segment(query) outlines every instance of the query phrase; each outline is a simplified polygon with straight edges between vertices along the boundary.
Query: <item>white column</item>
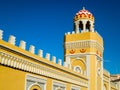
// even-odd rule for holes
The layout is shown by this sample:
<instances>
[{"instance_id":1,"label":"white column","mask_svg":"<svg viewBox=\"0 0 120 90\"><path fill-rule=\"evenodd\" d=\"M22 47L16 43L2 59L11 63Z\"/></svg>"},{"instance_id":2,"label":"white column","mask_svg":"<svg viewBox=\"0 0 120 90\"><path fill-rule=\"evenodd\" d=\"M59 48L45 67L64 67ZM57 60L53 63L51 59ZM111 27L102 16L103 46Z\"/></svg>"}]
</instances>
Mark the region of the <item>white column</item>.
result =
<instances>
[{"instance_id":1,"label":"white column","mask_svg":"<svg viewBox=\"0 0 120 90\"><path fill-rule=\"evenodd\" d=\"M79 33L79 22L75 22L75 32L78 33Z\"/></svg>"},{"instance_id":2,"label":"white column","mask_svg":"<svg viewBox=\"0 0 120 90\"><path fill-rule=\"evenodd\" d=\"M94 32L94 24L91 20L90 25L90 31Z\"/></svg>"},{"instance_id":3,"label":"white column","mask_svg":"<svg viewBox=\"0 0 120 90\"><path fill-rule=\"evenodd\" d=\"M66 66L71 69L70 57L68 55L66 58Z\"/></svg>"},{"instance_id":4,"label":"white column","mask_svg":"<svg viewBox=\"0 0 120 90\"><path fill-rule=\"evenodd\" d=\"M87 31L86 30L86 25L87 21L86 20L82 20L83 26L83 32Z\"/></svg>"}]
</instances>

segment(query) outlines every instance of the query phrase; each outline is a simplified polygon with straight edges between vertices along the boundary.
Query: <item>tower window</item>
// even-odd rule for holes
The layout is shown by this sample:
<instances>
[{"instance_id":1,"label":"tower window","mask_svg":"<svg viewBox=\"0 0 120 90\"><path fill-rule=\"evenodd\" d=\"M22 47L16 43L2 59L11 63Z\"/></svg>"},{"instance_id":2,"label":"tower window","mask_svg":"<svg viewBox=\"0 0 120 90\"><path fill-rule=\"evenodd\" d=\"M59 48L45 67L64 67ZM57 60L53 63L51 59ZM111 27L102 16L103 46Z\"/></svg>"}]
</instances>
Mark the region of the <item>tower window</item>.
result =
<instances>
[{"instance_id":1,"label":"tower window","mask_svg":"<svg viewBox=\"0 0 120 90\"><path fill-rule=\"evenodd\" d=\"M83 30L83 25L81 20L79 23L79 29L80 31Z\"/></svg>"},{"instance_id":2,"label":"tower window","mask_svg":"<svg viewBox=\"0 0 120 90\"><path fill-rule=\"evenodd\" d=\"M85 29L90 31L90 21L87 21L86 27L87 28Z\"/></svg>"}]
</instances>

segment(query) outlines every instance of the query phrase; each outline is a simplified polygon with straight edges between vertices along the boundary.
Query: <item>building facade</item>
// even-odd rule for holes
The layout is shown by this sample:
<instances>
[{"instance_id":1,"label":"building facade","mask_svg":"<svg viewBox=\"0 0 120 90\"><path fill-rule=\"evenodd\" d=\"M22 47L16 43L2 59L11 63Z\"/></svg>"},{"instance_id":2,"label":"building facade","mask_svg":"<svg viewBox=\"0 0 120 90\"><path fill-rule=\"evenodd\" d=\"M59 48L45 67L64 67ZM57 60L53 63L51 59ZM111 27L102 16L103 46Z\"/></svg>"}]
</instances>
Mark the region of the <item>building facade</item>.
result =
<instances>
[{"instance_id":1,"label":"building facade","mask_svg":"<svg viewBox=\"0 0 120 90\"><path fill-rule=\"evenodd\" d=\"M76 14L74 18L74 31L71 33L69 32L65 34L64 39L64 65L62 65L62 63L61 59L59 59L57 65L56 62L56 57L52 55L52 60L50 60L50 54L48 53L47 52L46 57L43 57L43 50L38 50L38 54L36 56L35 51L35 47L31 44L28 52L26 49L26 42L22 40L21 39L20 44L19 46L14 46L16 41L14 36L10 35L8 42L7 42L2 39L3 37L3 32L4 31L0 30L0 90L53 90L120 90L120 83L118 79L111 80L111 76L109 72L103 68L103 54L104 50L103 43L103 39L94 29L94 16L89 11L84 8L77 13Z\"/></svg>"}]
</instances>

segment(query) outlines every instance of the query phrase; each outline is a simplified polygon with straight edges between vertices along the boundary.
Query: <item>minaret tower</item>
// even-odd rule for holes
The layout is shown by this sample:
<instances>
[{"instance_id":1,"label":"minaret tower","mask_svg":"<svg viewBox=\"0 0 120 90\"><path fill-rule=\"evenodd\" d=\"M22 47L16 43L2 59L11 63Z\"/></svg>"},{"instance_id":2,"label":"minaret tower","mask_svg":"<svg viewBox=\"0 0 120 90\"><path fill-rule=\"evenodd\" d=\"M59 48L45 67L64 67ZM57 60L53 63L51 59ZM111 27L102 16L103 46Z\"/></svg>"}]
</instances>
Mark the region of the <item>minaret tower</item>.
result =
<instances>
[{"instance_id":1,"label":"minaret tower","mask_svg":"<svg viewBox=\"0 0 120 90\"><path fill-rule=\"evenodd\" d=\"M65 62L66 66L73 70L79 74L87 76L89 79L89 90L103 90L103 40L101 36L94 30L94 16L89 11L84 8L77 13L76 14L74 18L74 31L71 33L69 32L65 34L64 41L64 52ZM98 85L100 86L99 88L97 87Z\"/></svg>"}]
</instances>

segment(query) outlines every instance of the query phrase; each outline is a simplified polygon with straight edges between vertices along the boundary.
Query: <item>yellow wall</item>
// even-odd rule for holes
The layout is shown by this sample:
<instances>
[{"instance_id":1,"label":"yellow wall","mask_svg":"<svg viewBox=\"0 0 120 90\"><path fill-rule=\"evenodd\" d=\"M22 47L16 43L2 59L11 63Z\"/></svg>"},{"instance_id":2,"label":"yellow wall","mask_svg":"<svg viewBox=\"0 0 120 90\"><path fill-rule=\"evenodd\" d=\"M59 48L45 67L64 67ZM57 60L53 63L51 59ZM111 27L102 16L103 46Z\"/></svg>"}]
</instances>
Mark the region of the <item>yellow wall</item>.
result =
<instances>
[{"instance_id":1,"label":"yellow wall","mask_svg":"<svg viewBox=\"0 0 120 90\"><path fill-rule=\"evenodd\" d=\"M36 76L40 78L46 79L47 80L46 85L46 90L52 90L53 81L61 82L62 83L66 83L66 90L71 90L71 86L74 84L70 84L73 82L69 83L68 83L57 80L50 78L45 77L38 75L26 72L12 68L11 68L4 66L0 65L0 90L9 90L7 89L12 90L25 90L26 85L25 87L26 79L27 78L25 78L27 74L30 74L36 77ZM87 90L87 88L85 87L80 86L80 88L83 88L80 90Z\"/></svg>"},{"instance_id":2,"label":"yellow wall","mask_svg":"<svg viewBox=\"0 0 120 90\"><path fill-rule=\"evenodd\" d=\"M47 78L46 89L47 90L52 90L52 79L50 77L48 80Z\"/></svg>"},{"instance_id":3,"label":"yellow wall","mask_svg":"<svg viewBox=\"0 0 120 90\"><path fill-rule=\"evenodd\" d=\"M95 32L85 32L83 33L73 34L65 35L64 41L67 42L77 41L84 40L94 40L98 41L101 45L103 45L103 41L102 37L101 37Z\"/></svg>"},{"instance_id":4,"label":"yellow wall","mask_svg":"<svg viewBox=\"0 0 120 90\"><path fill-rule=\"evenodd\" d=\"M0 65L0 90L24 90L25 88L25 76L26 72L25 72L15 69L10 68Z\"/></svg>"},{"instance_id":5,"label":"yellow wall","mask_svg":"<svg viewBox=\"0 0 120 90\"><path fill-rule=\"evenodd\" d=\"M97 75L96 77L97 73L97 71L96 64L97 64L96 60L96 56L95 55L91 55L90 58L91 62L90 60L90 90L96 90L97 82L96 83L97 79L96 81L97 77L96 79Z\"/></svg>"}]
</instances>

